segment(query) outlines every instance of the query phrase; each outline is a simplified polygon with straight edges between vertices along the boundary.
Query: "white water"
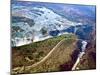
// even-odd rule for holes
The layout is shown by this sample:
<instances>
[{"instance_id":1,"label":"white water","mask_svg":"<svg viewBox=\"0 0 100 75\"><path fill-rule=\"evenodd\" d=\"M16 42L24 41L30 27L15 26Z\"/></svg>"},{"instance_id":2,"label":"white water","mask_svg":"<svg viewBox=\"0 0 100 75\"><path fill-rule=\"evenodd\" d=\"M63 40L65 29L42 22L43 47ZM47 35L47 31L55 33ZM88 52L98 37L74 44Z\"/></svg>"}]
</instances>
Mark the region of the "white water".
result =
<instances>
[{"instance_id":1,"label":"white water","mask_svg":"<svg viewBox=\"0 0 100 75\"><path fill-rule=\"evenodd\" d=\"M87 41L83 40L81 43L82 43L82 47L81 48L83 53L85 50L87 45Z\"/></svg>"},{"instance_id":2,"label":"white water","mask_svg":"<svg viewBox=\"0 0 100 75\"><path fill-rule=\"evenodd\" d=\"M37 36L35 36L34 39L34 41L29 40L25 39L24 40L20 38L19 40L21 41L17 41L15 45L16 46L18 46L16 47L20 46L32 43L33 42L43 41L43 40L53 37L51 36L41 37L41 38Z\"/></svg>"},{"instance_id":3,"label":"white water","mask_svg":"<svg viewBox=\"0 0 100 75\"><path fill-rule=\"evenodd\" d=\"M37 34L34 38L34 40L33 41L29 40L26 39L28 38L18 38L16 39L20 41L16 41L15 39L15 41L13 40L11 41L14 41L14 46L18 46L16 47L20 46L32 43L32 42L36 42L45 40L51 38L53 38L53 36L47 35L49 36L44 36ZM60 36L64 34L70 34L66 32L64 33L59 33L58 37L59 36ZM30 36L30 38L31 38L31 37Z\"/></svg>"},{"instance_id":4,"label":"white water","mask_svg":"<svg viewBox=\"0 0 100 75\"><path fill-rule=\"evenodd\" d=\"M87 41L84 40L80 43L82 43L82 48L81 46L82 52L79 53L81 54L79 54L77 59L73 67L72 66L72 70L75 70L77 66L77 65L80 61L80 60L85 53L86 48L87 44Z\"/></svg>"}]
</instances>

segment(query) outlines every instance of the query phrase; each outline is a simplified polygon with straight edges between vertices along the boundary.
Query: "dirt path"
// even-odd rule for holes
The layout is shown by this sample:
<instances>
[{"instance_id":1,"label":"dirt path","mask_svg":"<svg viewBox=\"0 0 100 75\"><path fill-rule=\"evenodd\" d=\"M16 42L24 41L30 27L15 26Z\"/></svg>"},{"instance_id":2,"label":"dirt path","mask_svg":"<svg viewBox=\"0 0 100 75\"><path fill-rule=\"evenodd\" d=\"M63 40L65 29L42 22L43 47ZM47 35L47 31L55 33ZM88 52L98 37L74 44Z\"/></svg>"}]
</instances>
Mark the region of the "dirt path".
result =
<instances>
[{"instance_id":1,"label":"dirt path","mask_svg":"<svg viewBox=\"0 0 100 75\"><path fill-rule=\"evenodd\" d=\"M40 72L55 71L56 71L60 64L62 64L70 60L70 56L73 51L75 47L75 45L76 39L64 39L60 41L47 55L48 56L46 56L39 62L37 62L37 63L30 66L20 67L14 68L13 71L15 73L24 73L25 72L29 73L32 72L30 73ZM69 43L67 42L72 41Z\"/></svg>"}]
</instances>

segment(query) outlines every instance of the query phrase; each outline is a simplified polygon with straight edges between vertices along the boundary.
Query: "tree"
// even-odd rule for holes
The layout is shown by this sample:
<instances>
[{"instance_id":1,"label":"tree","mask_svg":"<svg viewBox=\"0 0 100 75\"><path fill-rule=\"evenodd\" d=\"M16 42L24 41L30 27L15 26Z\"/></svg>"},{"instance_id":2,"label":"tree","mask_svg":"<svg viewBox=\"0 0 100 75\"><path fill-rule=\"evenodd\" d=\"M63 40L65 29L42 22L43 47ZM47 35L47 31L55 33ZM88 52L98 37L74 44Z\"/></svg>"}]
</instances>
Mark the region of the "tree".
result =
<instances>
[{"instance_id":1,"label":"tree","mask_svg":"<svg viewBox=\"0 0 100 75\"><path fill-rule=\"evenodd\" d=\"M40 32L41 31L43 35L47 34L47 29L48 28L45 27L41 28Z\"/></svg>"}]
</instances>

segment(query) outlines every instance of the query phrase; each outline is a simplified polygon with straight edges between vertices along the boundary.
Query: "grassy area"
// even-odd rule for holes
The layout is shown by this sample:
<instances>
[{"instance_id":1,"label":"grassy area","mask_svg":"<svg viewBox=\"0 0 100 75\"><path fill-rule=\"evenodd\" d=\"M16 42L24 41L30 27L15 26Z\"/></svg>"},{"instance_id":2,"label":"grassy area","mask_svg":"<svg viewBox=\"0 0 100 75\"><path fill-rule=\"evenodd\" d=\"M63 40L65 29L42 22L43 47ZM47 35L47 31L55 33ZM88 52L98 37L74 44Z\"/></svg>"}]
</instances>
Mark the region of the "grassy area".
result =
<instances>
[{"instance_id":1,"label":"grassy area","mask_svg":"<svg viewBox=\"0 0 100 75\"><path fill-rule=\"evenodd\" d=\"M67 39L65 40L61 43L60 44L59 46L52 50L54 51L46 58L48 59L46 59L39 63L39 64L28 67L28 69L26 66L25 71L24 69L22 73L30 73L45 72L51 72L60 71L60 65L61 65L67 62L71 61L71 57L72 53L76 47L76 45L72 43L75 43L77 41L74 39Z\"/></svg>"},{"instance_id":2,"label":"grassy area","mask_svg":"<svg viewBox=\"0 0 100 75\"><path fill-rule=\"evenodd\" d=\"M56 66L55 65L54 66L50 66L52 67L48 69L50 70L47 69L48 67L43 70L45 72L44 70L49 71L54 71L58 70L58 67L56 67L57 66L59 65L58 63L60 62L61 65L62 64L66 62L64 61L65 59L69 60L69 56L70 54L69 55L65 54L63 54L64 52L69 53L72 53L72 51L74 47L72 44L74 41L75 43L75 40L76 36L71 34L65 34L67 35L57 36L53 38L47 39L46 40L37 42L22 46L18 47L12 48L12 62L13 66L12 66L13 68L17 67L28 66L33 64L41 60L55 47L61 40L66 39L67 39L64 43L66 44L64 45L63 46L58 48L50 57L51 58L55 56L56 57L55 60L53 60L54 63L51 63L51 62L52 60L52 59L46 62L49 63L50 63L52 64L51 65L55 64L55 63L58 64ZM37 66L37 69L35 68L30 71L34 72L36 71L37 73L38 71L41 72L41 70ZM58 59L62 61L60 61L56 62L56 58L57 59L60 58ZM66 47L66 50L62 49ZM59 50L61 51L59 54ZM57 53L58 50L58 54L54 54ZM61 55L60 57L58 56ZM54 69L52 68L54 67ZM66 51L67 49L67 52Z\"/></svg>"}]
</instances>

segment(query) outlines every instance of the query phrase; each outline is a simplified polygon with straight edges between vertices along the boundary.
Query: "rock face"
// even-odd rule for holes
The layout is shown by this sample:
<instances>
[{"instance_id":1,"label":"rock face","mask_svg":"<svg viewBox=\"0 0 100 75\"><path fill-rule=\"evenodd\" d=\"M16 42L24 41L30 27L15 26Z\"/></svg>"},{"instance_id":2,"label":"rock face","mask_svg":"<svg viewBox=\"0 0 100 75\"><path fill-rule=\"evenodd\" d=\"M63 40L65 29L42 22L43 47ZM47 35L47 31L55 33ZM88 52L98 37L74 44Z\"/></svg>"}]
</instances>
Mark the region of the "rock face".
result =
<instances>
[{"instance_id":1,"label":"rock face","mask_svg":"<svg viewBox=\"0 0 100 75\"><path fill-rule=\"evenodd\" d=\"M82 23L78 22L76 22L69 20L66 18L62 16L57 13L56 13L51 9L47 8L49 7L41 6L28 6L27 8L27 5L23 5L23 3L20 4L20 1L17 6L17 3L13 3L12 6L12 40L11 38L12 42L12 46L20 46L26 44L28 44L35 41L35 42L37 41L41 41L41 37L42 38L53 36L56 36L60 33L61 35L62 33L58 32L61 30L69 28L71 26L82 25ZM55 31L54 33L52 32Z\"/></svg>"},{"instance_id":2,"label":"rock face","mask_svg":"<svg viewBox=\"0 0 100 75\"><path fill-rule=\"evenodd\" d=\"M92 36L93 37L93 36L90 35L92 34L93 32L95 32L95 29L94 29L95 28L95 25L89 25L88 23L87 25L77 25L77 26L71 26L71 27L69 27L69 28L65 29L60 32L68 32L68 33L72 33L77 35L79 39L82 39L82 40L90 40ZM94 37L95 37L95 36Z\"/></svg>"},{"instance_id":3,"label":"rock face","mask_svg":"<svg viewBox=\"0 0 100 75\"><path fill-rule=\"evenodd\" d=\"M47 39L44 37L49 37L50 39L50 36L58 36L60 34L66 33L66 32L70 33L74 33L79 36L78 37L83 39L87 39L89 33L92 27L96 27L92 24L95 24L95 12L92 10L95 10L95 7L91 6L82 6L68 5L51 4L47 3L43 3L45 5L42 5L42 3L38 3L25 2L25 5L23 2L19 1L12 1L12 37L11 42L12 40L12 46L19 46L31 43L32 42L41 41L42 38ZM51 6L55 5L55 8ZM59 11L59 9L63 9L62 10ZM64 9L65 7L67 10Z\"/></svg>"}]
</instances>

